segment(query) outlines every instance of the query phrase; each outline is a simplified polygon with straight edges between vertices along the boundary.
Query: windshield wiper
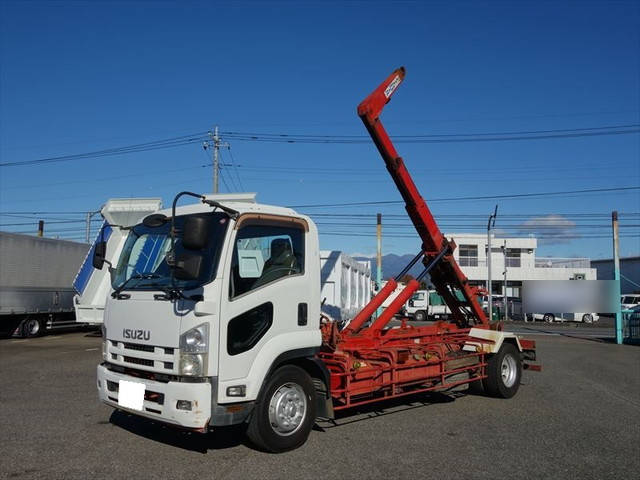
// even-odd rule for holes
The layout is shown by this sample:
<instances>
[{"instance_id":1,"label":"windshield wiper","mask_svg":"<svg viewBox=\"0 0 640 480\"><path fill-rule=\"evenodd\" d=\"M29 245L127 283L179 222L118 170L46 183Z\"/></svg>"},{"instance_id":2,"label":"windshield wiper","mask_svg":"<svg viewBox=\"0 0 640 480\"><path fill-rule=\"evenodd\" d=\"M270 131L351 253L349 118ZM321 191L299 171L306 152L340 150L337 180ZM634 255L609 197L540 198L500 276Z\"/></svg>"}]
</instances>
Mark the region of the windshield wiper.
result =
<instances>
[{"instance_id":1,"label":"windshield wiper","mask_svg":"<svg viewBox=\"0 0 640 480\"><path fill-rule=\"evenodd\" d=\"M124 282L118 287L114 290L115 291L111 294L112 298L119 298L119 295L123 290L131 281L135 279L137 280L148 279L161 278L161 276L157 274L151 273L138 273L133 275Z\"/></svg>"},{"instance_id":2,"label":"windshield wiper","mask_svg":"<svg viewBox=\"0 0 640 480\"><path fill-rule=\"evenodd\" d=\"M164 284L156 282L146 283L145 286L154 287L163 292L163 294L156 294L153 296L155 300L168 300L187 299L177 287L168 286Z\"/></svg>"}]
</instances>

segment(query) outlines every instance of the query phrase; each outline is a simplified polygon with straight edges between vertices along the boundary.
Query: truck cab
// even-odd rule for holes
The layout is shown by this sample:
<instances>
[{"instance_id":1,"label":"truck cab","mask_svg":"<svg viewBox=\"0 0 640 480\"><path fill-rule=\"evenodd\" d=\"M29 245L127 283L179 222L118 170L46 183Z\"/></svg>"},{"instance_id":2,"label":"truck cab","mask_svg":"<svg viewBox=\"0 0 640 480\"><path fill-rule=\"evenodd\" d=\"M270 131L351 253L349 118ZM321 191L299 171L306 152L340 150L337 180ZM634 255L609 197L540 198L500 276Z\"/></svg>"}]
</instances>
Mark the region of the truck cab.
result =
<instances>
[{"instance_id":1,"label":"truck cab","mask_svg":"<svg viewBox=\"0 0 640 480\"><path fill-rule=\"evenodd\" d=\"M405 305L405 313L417 321L424 321L428 319L429 301L429 292L426 290L417 290Z\"/></svg>"},{"instance_id":2,"label":"truck cab","mask_svg":"<svg viewBox=\"0 0 640 480\"><path fill-rule=\"evenodd\" d=\"M269 373L285 364L295 364L320 378L324 375L314 356L322 342L320 330L320 266L317 228L311 219L290 209L255 203L255 195L204 195L201 203L158 211L130 229L118 258L113 259L111 271L111 293L105 303L103 337L103 362L97 367L97 383L100 399L113 407L189 429L205 431L210 427L243 422L249 415ZM308 393L303 389L283 391L300 404L288 407L286 418L279 425L284 433L293 428Z\"/></svg>"}]
</instances>

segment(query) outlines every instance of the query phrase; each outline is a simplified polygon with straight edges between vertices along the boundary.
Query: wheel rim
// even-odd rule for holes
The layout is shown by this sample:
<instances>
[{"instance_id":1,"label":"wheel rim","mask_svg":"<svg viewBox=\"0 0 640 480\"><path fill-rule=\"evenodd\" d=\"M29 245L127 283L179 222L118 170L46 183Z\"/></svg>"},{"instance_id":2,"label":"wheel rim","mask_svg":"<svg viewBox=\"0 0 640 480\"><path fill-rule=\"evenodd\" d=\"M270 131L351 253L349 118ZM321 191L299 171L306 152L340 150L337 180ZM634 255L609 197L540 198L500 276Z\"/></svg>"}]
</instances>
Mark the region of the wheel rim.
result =
<instances>
[{"instance_id":1,"label":"wheel rim","mask_svg":"<svg viewBox=\"0 0 640 480\"><path fill-rule=\"evenodd\" d=\"M284 436L290 435L296 432L301 426L305 418L307 407L307 400L303 389L300 385L293 383L286 383L278 388L274 393L269 403L269 421L274 431L278 434Z\"/></svg>"},{"instance_id":2,"label":"wheel rim","mask_svg":"<svg viewBox=\"0 0 640 480\"><path fill-rule=\"evenodd\" d=\"M40 329L40 325L39 322L35 319L29 319L26 325L26 329L29 335L37 335Z\"/></svg>"},{"instance_id":3,"label":"wheel rim","mask_svg":"<svg viewBox=\"0 0 640 480\"><path fill-rule=\"evenodd\" d=\"M517 375L517 366L516 361L514 357L510 355L505 355L502 361L501 368L501 375L503 384L508 388L512 387L515 383Z\"/></svg>"}]
</instances>

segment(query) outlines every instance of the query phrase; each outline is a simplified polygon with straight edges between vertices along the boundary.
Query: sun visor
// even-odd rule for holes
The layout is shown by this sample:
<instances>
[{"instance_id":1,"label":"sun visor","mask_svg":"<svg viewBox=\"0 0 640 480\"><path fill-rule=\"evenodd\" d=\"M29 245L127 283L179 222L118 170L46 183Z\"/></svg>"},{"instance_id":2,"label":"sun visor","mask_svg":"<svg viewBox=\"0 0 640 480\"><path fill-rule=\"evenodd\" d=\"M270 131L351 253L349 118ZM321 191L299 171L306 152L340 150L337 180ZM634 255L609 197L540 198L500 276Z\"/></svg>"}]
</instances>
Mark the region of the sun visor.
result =
<instances>
[{"instance_id":1,"label":"sun visor","mask_svg":"<svg viewBox=\"0 0 640 480\"><path fill-rule=\"evenodd\" d=\"M128 227L133 226L141 222L144 217L163 208L161 198L117 198L115 199L109 199L101 210L101 214L110 225L116 225L124 227Z\"/></svg>"},{"instance_id":2,"label":"sun visor","mask_svg":"<svg viewBox=\"0 0 640 480\"><path fill-rule=\"evenodd\" d=\"M234 193L212 194L208 194L204 195L206 199L222 203L227 202L250 203L256 203L256 197L257 193L253 192L249 192L247 193Z\"/></svg>"}]
</instances>

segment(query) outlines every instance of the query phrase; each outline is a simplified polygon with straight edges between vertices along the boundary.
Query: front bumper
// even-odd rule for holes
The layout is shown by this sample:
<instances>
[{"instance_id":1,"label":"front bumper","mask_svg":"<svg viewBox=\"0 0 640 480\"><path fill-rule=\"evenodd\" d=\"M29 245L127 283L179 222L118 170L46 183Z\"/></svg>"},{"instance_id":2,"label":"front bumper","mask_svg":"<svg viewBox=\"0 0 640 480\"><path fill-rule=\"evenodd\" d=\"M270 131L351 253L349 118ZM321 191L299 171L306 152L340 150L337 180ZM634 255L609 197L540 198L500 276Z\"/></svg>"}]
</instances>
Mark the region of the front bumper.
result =
<instances>
[{"instance_id":1,"label":"front bumper","mask_svg":"<svg viewBox=\"0 0 640 480\"><path fill-rule=\"evenodd\" d=\"M137 415L191 429L204 430L208 427L211 415L212 383L162 382L131 376L110 370L103 365L97 365L97 384L100 400L108 405ZM120 380L126 380L145 384L145 398L142 411L125 408L118 404L118 389ZM193 402L191 411L177 409L177 400L187 400Z\"/></svg>"}]
</instances>

